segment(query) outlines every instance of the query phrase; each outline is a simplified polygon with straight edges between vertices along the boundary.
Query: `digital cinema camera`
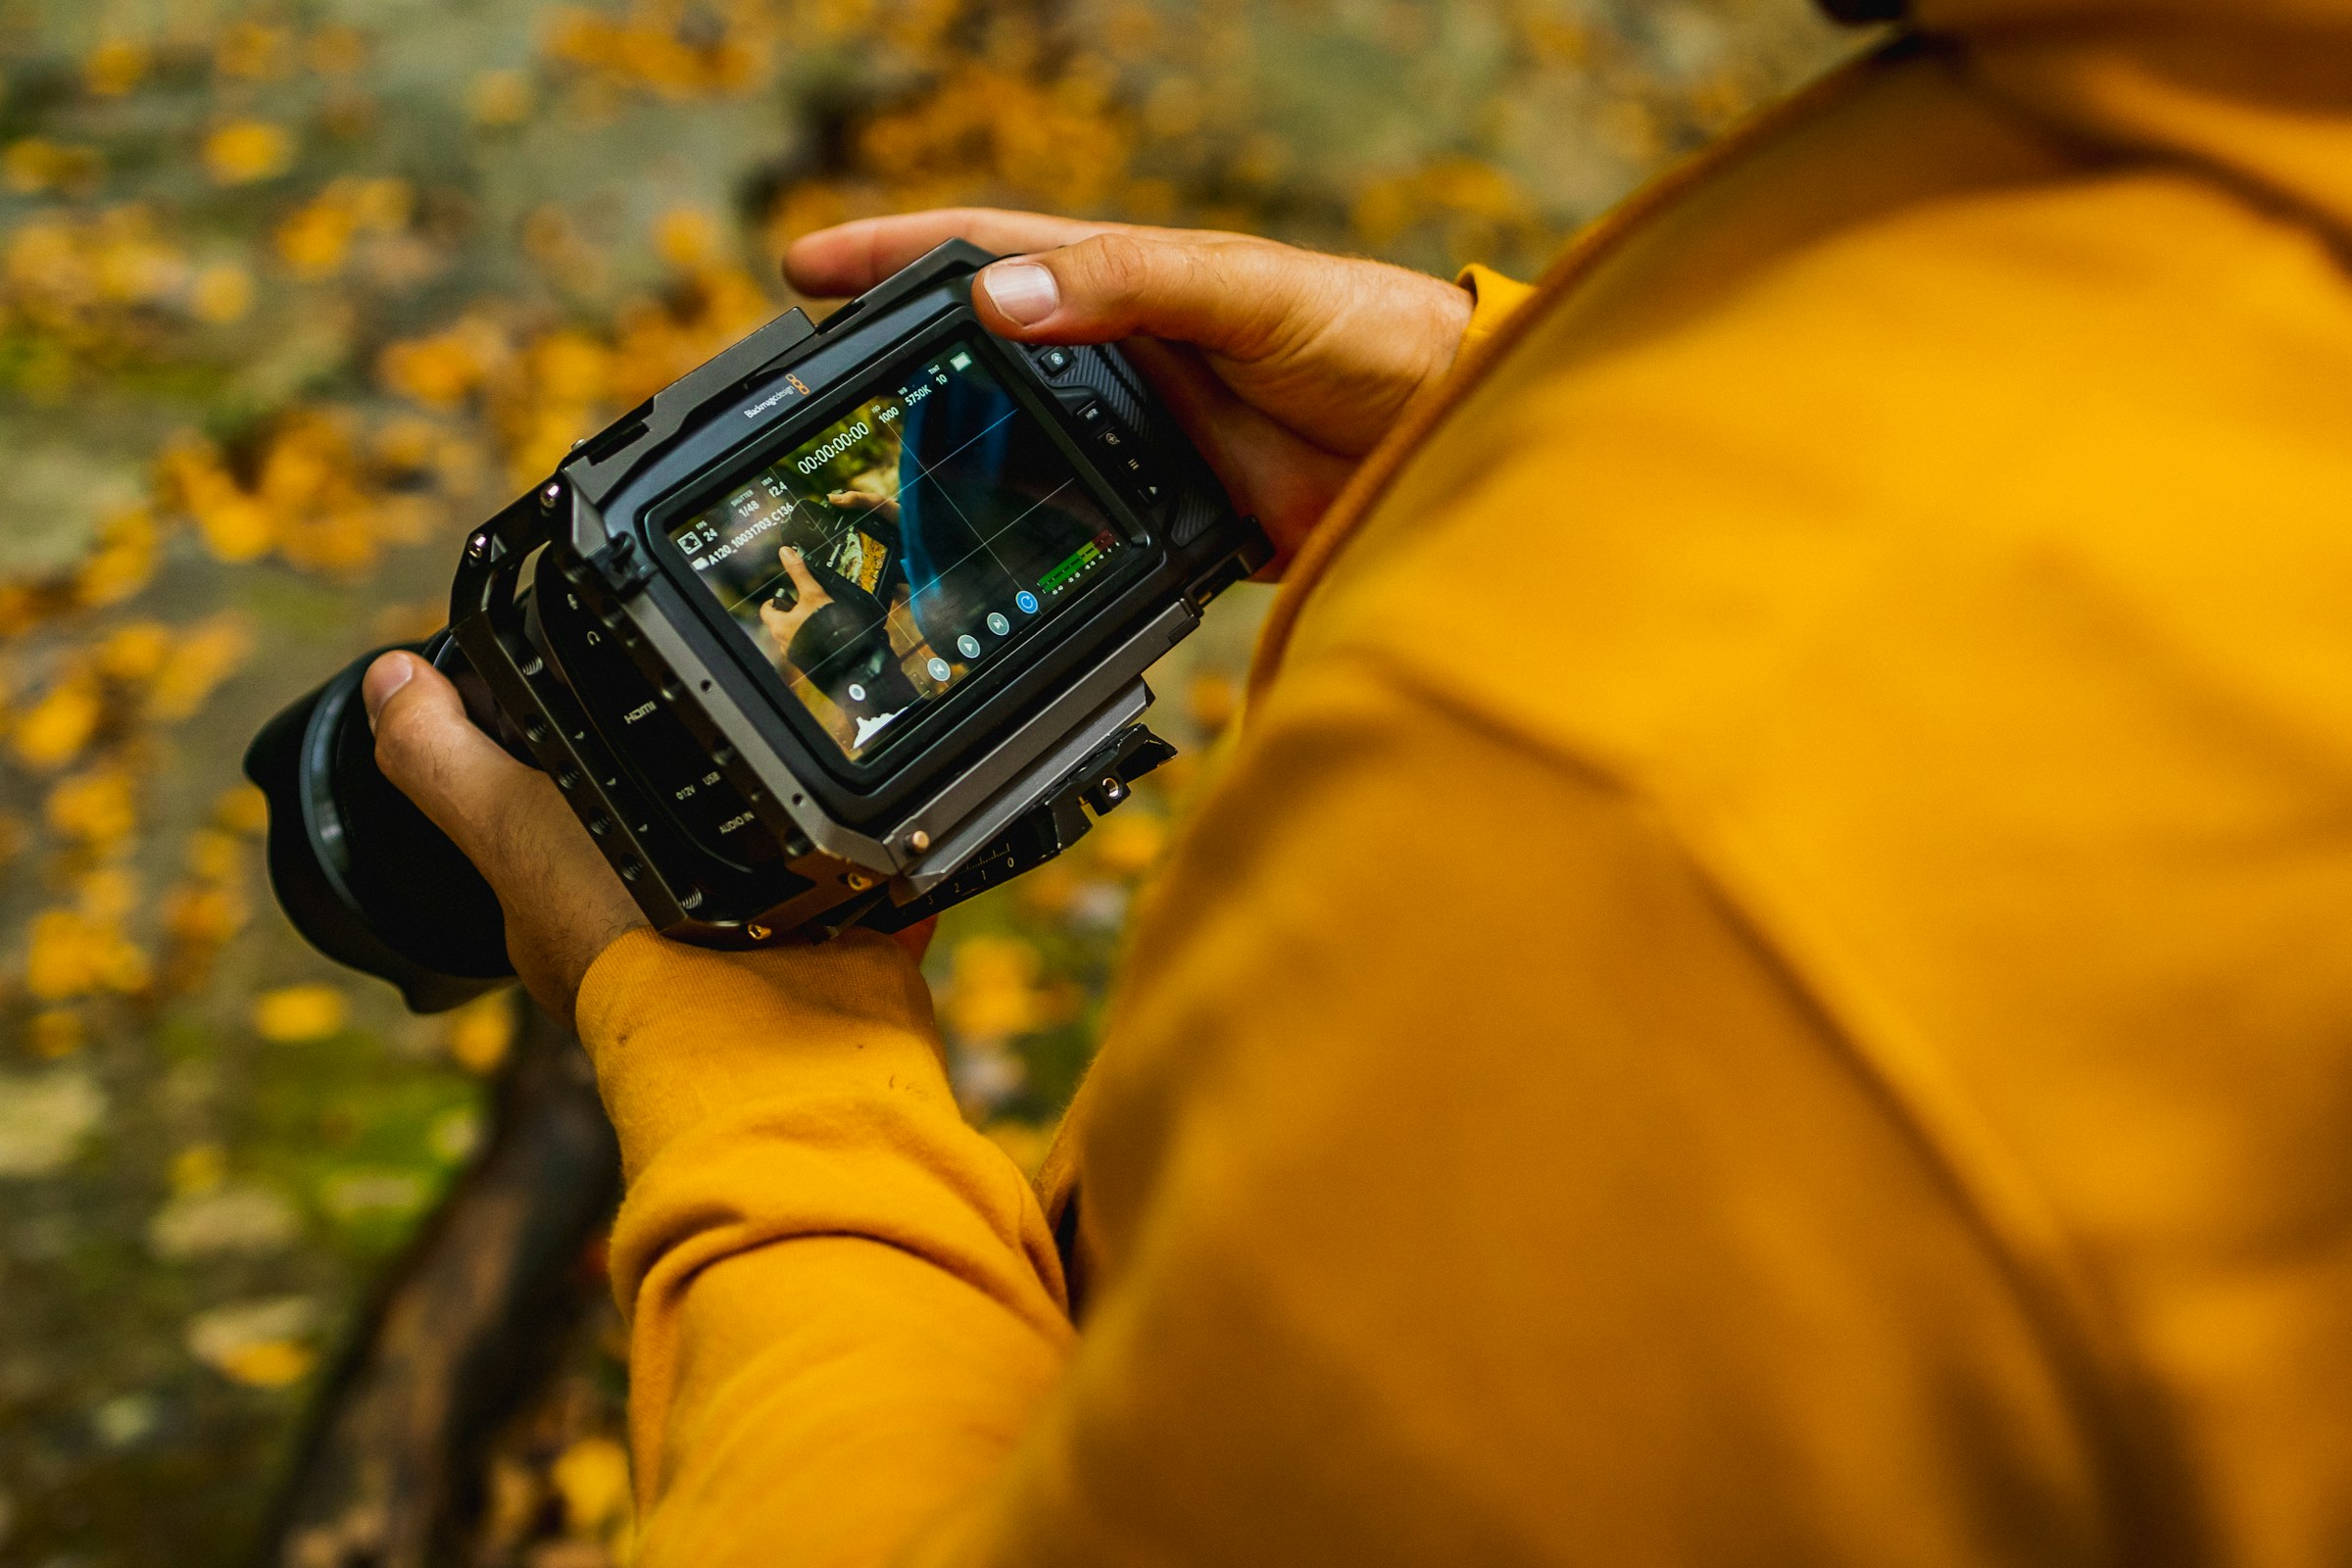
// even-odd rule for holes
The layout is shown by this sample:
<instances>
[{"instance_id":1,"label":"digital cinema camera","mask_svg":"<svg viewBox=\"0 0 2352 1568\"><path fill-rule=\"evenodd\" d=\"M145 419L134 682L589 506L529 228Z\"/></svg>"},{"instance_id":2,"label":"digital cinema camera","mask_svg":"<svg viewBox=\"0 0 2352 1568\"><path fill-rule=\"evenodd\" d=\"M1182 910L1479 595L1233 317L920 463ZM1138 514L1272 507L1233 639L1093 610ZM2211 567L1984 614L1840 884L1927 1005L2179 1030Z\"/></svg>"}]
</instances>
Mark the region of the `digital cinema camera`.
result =
<instances>
[{"instance_id":1,"label":"digital cinema camera","mask_svg":"<svg viewBox=\"0 0 2352 1568\"><path fill-rule=\"evenodd\" d=\"M1152 698L1142 672L1196 627L1207 600L1266 563L1271 551L1115 347L1027 348L991 336L972 313L969 280L993 256L950 241L815 325L794 309L578 446L551 478L470 535L452 591L450 626L415 649L453 678L481 728L554 779L656 929L713 948L904 927L1054 857L1173 750L1139 722ZM325 955L394 982L418 1012L452 1006L511 977L500 906L468 861L378 770L358 689L370 654L278 714L251 744L245 770L269 795L270 879L293 922Z\"/></svg>"}]
</instances>

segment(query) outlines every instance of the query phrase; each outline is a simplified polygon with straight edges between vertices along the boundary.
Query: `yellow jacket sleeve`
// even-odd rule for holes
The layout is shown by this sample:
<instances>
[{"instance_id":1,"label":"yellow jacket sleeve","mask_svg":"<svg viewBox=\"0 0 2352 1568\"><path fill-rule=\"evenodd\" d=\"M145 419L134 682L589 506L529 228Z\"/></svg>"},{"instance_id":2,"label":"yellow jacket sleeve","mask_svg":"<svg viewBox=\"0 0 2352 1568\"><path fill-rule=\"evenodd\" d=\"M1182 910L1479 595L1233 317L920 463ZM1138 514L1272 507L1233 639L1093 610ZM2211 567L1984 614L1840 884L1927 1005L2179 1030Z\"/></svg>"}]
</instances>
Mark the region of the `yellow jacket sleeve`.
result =
<instances>
[{"instance_id":1,"label":"yellow jacket sleeve","mask_svg":"<svg viewBox=\"0 0 2352 1568\"><path fill-rule=\"evenodd\" d=\"M1473 311L1461 348L1466 351L1490 337L1504 320L1530 299L1534 292L1532 287L1481 264L1472 264L1461 270L1455 281L1473 295Z\"/></svg>"},{"instance_id":2,"label":"yellow jacket sleeve","mask_svg":"<svg viewBox=\"0 0 2352 1568\"><path fill-rule=\"evenodd\" d=\"M919 1518L995 1467L1065 1355L1070 1337L1058 1267L1033 1188L1001 1151L962 1124L945 1078L926 987L895 944L859 933L822 947L736 955L692 950L642 932L623 937L591 967L577 1010L622 1148L628 1190L611 1249L616 1289L631 1325L632 1436L649 1563L876 1562Z\"/></svg>"}]
</instances>

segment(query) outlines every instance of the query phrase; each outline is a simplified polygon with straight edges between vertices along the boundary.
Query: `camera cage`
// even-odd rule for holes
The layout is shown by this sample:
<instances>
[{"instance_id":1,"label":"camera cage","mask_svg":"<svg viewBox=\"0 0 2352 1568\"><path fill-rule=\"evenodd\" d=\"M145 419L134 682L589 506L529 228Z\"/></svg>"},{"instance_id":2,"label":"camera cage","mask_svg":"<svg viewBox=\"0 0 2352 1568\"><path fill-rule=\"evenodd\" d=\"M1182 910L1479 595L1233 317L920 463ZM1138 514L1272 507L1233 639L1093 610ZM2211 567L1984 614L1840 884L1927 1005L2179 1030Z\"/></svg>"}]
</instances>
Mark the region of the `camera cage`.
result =
<instances>
[{"instance_id":1,"label":"camera cage","mask_svg":"<svg viewBox=\"0 0 2352 1568\"><path fill-rule=\"evenodd\" d=\"M508 507L468 538L451 593L451 634L497 711L502 741L552 777L658 930L708 947L750 947L793 931L824 936L857 924L896 930L1058 855L1174 750L1139 722L1152 699L1142 673L1194 628L1207 600L1271 558L1261 529L1234 513L1213 475L1114 347L1028 349L988 336L969 306L969 277L994 256L952 240L816 324L792 309L579 445L545 484ZM845 767L808 744L778 678L696 583L662 522L829 416L878 363L959 334L990 361L1010 393L1039 418L1140 553L1017 663L929 711L887 767ZM708 768L657 801L658 785L608 730L641 722L679 725ZM735 809L720 831L746 833L750 856L721 854L672 808L697 790ZM644 697L615 715L588 711L572 662L597 663L601 679L643 684ZM1082 415L1117 432L1122 474L1086 442ZM568 648L540 613L549 593L563 594L573 624Z\"/></svg>"}]
</instances>

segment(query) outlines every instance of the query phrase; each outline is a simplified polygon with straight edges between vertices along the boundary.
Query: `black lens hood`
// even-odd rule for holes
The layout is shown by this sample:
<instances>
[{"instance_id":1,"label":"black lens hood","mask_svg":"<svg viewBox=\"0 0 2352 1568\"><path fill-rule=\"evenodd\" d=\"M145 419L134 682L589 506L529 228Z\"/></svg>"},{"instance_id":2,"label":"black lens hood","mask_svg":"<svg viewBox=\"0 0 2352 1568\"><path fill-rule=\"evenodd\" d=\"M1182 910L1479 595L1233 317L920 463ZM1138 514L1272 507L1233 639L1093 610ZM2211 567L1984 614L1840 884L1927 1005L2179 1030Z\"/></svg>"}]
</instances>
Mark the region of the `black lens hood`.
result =
<instances>
[{"instance_id":1,"label":"black lens hood","mask_svg":"<svg viewBox=\"0 0 2352 1568\"><path fill-rule=\"evenodd\" d=\"M444 1011L514 978L505 951L502 914L492 892L451 842L374 767L360 692L361 681L377 649L275 715L256 737L244 758L244 771L270 801L268 858L272 890L296 928L324 956L393 983L415 1012ZM444 651L445 637L426 644L398 645L430 659Z\"/></svg>"}]
</instances>

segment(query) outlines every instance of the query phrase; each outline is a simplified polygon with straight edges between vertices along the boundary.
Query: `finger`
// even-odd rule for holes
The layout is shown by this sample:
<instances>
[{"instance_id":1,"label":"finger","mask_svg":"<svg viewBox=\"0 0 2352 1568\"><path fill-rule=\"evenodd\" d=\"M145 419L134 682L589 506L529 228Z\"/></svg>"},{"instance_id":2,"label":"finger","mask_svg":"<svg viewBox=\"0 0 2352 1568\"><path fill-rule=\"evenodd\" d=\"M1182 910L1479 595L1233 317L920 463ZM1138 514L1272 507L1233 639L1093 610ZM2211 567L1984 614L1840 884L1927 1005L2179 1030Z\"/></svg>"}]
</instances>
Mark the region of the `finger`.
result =
<instances>
[{"instance_id":1,"label":"finger","mask_svg":"<svg viewBox=\"0 0 2352 1568\"><path fill-rule=\"evenodd\" d=\"M788 248L782 266L788 284L810 298L830 298L862 292L949 239L961 238L989 252L1004 255L1028 253L1070 245L1097 234L1129 233L1171 239L1238 239L1247 237L1220 230L1185 230L1082 220L1004 209L951 208L855 220L802 236Z\"/></svg>"},{"instance_id":2,"label":"finger","mask_svg":"<svg viewBox=\"0 0 2352 1568\"><path fill-rule=\"evenodd\" d=\"M796 588L804 600L809 595L822 592L800 552L788 545L778 550L781 564L794 582Z\"/></svg>"},{"instance_id":3,"label":"finger","mask_svg":"<svg viewBox=\"0 0 2352 1568\"><path fill-rule=\"evenodd\" d=\"M454 686L420 658L397 652L377 661L363 679L362 695L374 727L378 767L457 844L487 879L505 910L509 956L531 993L560 1020L566 1020L586 966L621 932L646 923L642 912L548 777L514 760L469 721Z\"/></svg>"},{"instance_id":4,"label":"finger","mask_svg":"<svg viewBox=\"0 0 2352 1568\"><path fill-rule=\"evenodd\" d=\"M455 686L426 661L407 652L393 652L375 661L363 678L362 695L374 734L376 762L387 779L400 789L496 883L492 862L501 858L495 832L487 832L519 783L532 774L471 722Z\"/></svg>"},{"instance_id":5,"label":"finger","mask_svg":"<svg viewBox=\"0 0 2352 1568\"><path fill-rule=\"evenodd\" d=\"M1101 232L1059 248L998 262L977 273L971 297L984 324L1001 335L1025 341L1101 342L1147 335L1197 345L1215 355L1244 362L1262 360L1303 340L1348 307L1362 264L1351 264L1268 242L1246 239L1168 238L1143 231Z\"/></svg>"},{"instance_id":6,"label":"finger","mask_svg":"<svg viewBox=\"0 0 2352 1568\"><path fill-rule=\"evenodd\" d=\"M995 253L1019 253L1064 245L1114 226L1036 214L982 208L956 208L861 220L806 234L788 248L782 265L787 282L796 290L814 299L858 294L950 238L961 238Z\"/></svg>"}]
</instances>

